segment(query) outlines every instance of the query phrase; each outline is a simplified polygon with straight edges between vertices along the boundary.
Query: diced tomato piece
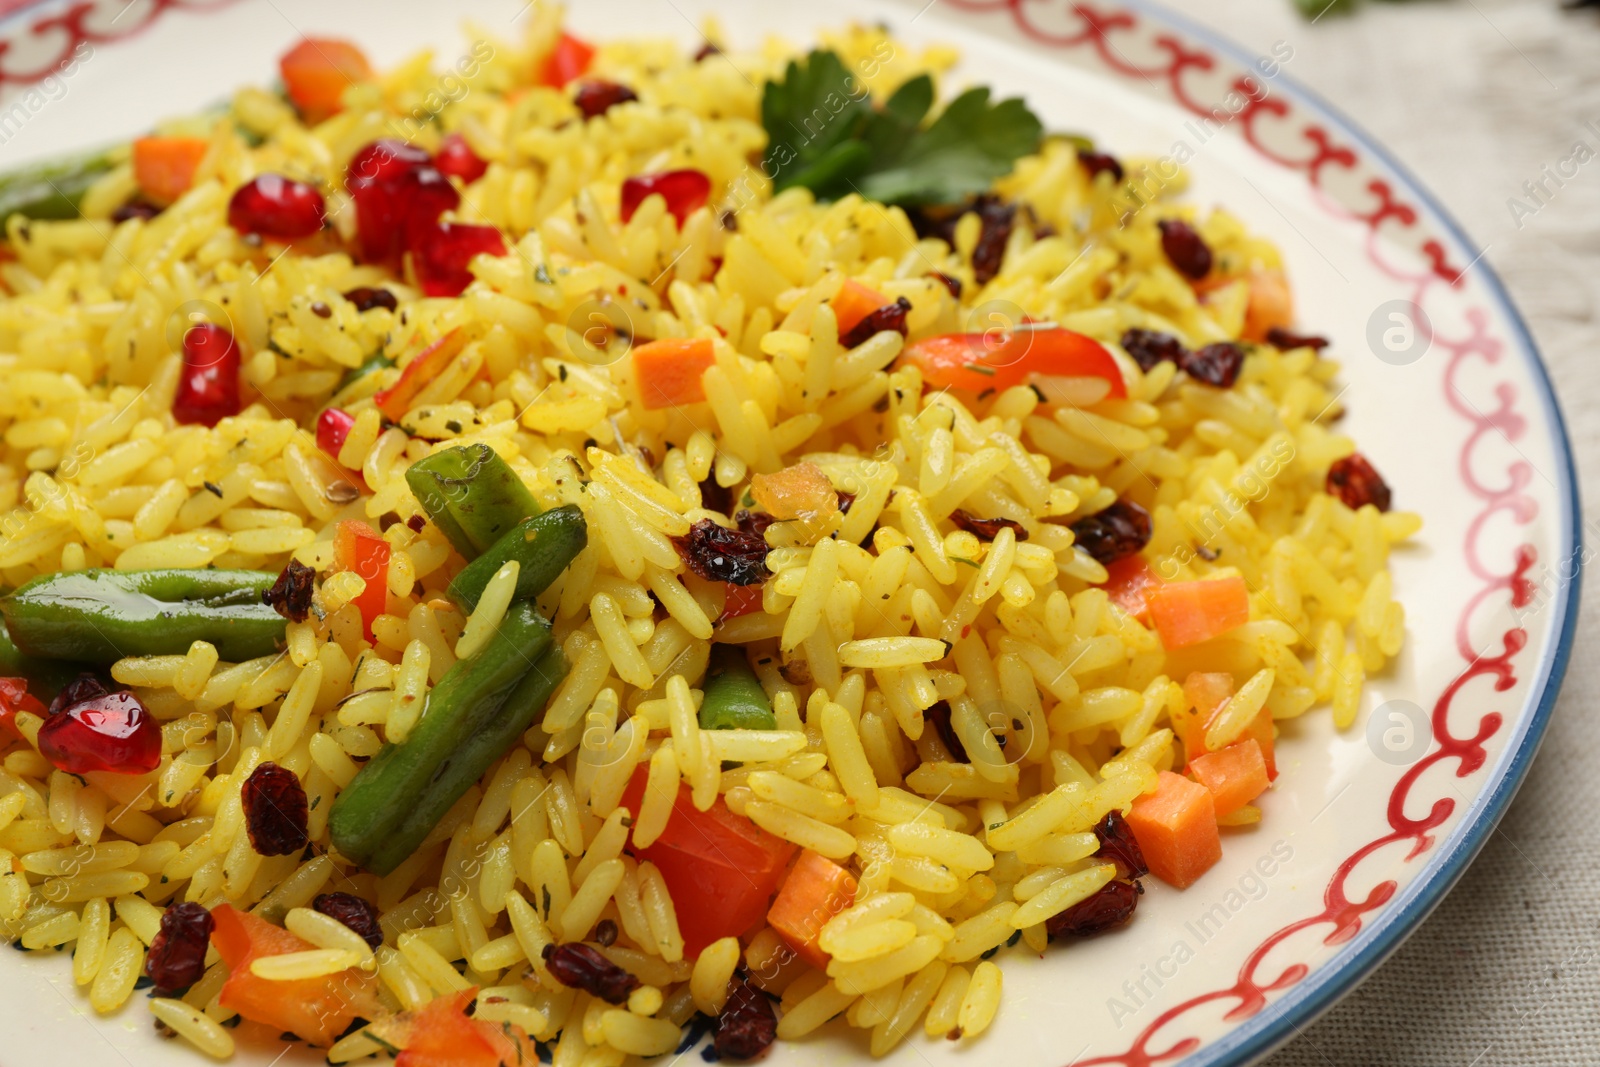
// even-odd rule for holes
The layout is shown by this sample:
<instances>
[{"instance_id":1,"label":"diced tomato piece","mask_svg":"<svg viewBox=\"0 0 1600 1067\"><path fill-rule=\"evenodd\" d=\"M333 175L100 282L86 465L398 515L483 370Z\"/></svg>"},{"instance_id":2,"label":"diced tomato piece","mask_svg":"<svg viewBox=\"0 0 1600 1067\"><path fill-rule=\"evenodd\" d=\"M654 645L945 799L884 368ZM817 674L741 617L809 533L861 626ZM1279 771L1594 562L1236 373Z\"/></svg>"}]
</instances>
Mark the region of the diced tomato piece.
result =
<instances>
[{"instance_id":1,"label":"diced tomato piece","mask_svg":"<svg viewBox=\"0 0 1600 1067\"><path fill-rule=\"evenodd\" d=\"M762 586L758 584L745 586L724 583L727 591L724 608L719 621L724 621L762 610L763 600Z\"/></svg>"},{"instance_id":2,"label":"diced tomato piece","mask_svg":"<svg viewBox=\"0 0 1600 1067\"><path fill-rule=\"evenodd\" d=\"M477 986L436 998L408 1017L387 1022L382 1026L383 1038L405 1045L395 1061L396 1067L505 1067L509 1065L539 1063L537 1047L520 1027L510 1024L495 1024L467 1017L465 1011L477 994Z\"/></svg>"},{"instance_id":3,"label":"diced tomato piece","mask_svg":"<svg viewBox=\"0 0 1600 1067\"><path fill-rule=\"evenodd\" d=\"M660 871L674 903L687 957L694 957L709 944L724 937L742 935L764 918L797 846L760 829L748 819L733 813L720 796L705 813L693 807L689 787L680 785L671 816L661 836L647 848L632 850L638 859L651 861ZM635 773L621 801L631 812L639 812L647 779L647 768L641 766Z\"/></svg>"},{"instance_id":4,"label":"diced tomato piece","mask_svg":"<svg viewBox=\"0 0 1600 1067\"><path fill-rule=\"evenodd\" d=\"M596 50L594 46L568 33L563 31L552 51L546 59L539 78L541 84L552 87L561 88L582 75L588 70Z\"/></svg>"},{"instance_id":5,"label":"diced tomato piece","mask_svg":"<svg viewBox=\"0 0 1600 1067\"><path fill-rule=\"evenodd\" d=\"M26 711L43 716L46 711L45 705L29 693L26 678L4 677L0 679L0 738L21 739L15 725L15 715L21 711Z\"/></svg>"},{"instance_id":6,"label":"diced tomato piece","mask_svg":"<svg viewBox=\"0 0 1600 1067\"><path fill-rule=\"evenodd\" d=\"M1175 650L1215 638L1249 621L1250 609L1247 585L1241 576L1215 579L1166 583L1147 590L1146 597L1152 619L1166 649Z\"/></svg>"},{"instance_id":7,"label":"diced tomato piece","mask_svg":"<svg viewBox=\"0 0 1600 1067\"><path fill-rule=\"evenodd\" d=\"M707 399L701 377L715 362L711 340L703 338L669 338L650 342L634 348L632 354L636 379L643 406L648 409L659 409L701 402Z\"/></svg>"},{"instance_id":8,"label":"diced tomato piece","mask_svg":"<svg viewBox=\"0 0 1600 1067\"><path fill-rule=\"evenodd\" d=\"M1255 800L1270 784L1261 748L1254 739L1246 739L1190 760L1188 769L1195 779L1212 793L1217 818L1225 817Z\"/></svg>"},{"instance_id":9,"label":"diced tomato piece","mask_svg":"<svg viewBox=\"0 0 1600 1067\"><path fill-rule=\"evenodd\" d=\"M1023 383L1033 374L1049 377L1097 377L1109 382L1109 397L1125 399L1127 392L1120 368L1107 350L1092 338L1064 329L1021 330L1008 334L996 332L937 335L907 346L900 358L919 367L926 383L935 388L951 388L973 393L1001 391Z\"/></svg>"},{"instance_id":10,"label":"diced tomato piece","mask_svg":"<svg viewBox=\"0 0 1600 1067\"><path fill-rule=\"evenodd\" d=\"M825 969L832 958L821 947L818 940L822 926L854 903L858 881L841 866L808 849L803 851L785 880L767 916L768 924L804 959L820 970Z\"/></svg>"},{"instance_id":11,"label":"diced tomato piece","mask_svg":"<svg viewBox=\"0 0 1600 1067\"><path fill-rule=\"evenodd\" d=\"M1221 844L1214 801L1210 791L1198 783L1169 771L1159 773L1156 792L1136 798L1126 819L1152 874L1180 889L1192 884L1221 857Z\"/></svg>"},{"instance_id":12,"label":"diced tomato piece","mask_svg":"<svg viewBox=\"0 0 1600 1067\"><path fill-rule=\"evenodd\" d=\"M1287 279L1282 270L1255 270L1249 277L1249 292L1242 334L1243 339L1263 343L1274 328L1285 329L1293 324L1293 298Z\"/></svg>"},{"instance_id":13,"label":"diced tomato piece","mask_svg":"<svg viewBox=\"0 0 1600 1067\"><path fill-rule=\"evenodd\" d=\"M846 279L831 303L838 323L838 336L844 337L869 314L892 302L880 293L850 279Z\"/></svg>"},{"instance_id":14,"label":"diced tomato piece","mask_svg":"<svg viewBox=\"0 0 1600 1067\"><path fill-rule=\"evenodd\" d=\"M135 180L146 197L158 205L165 206L175 201L192 187L195 173L209 148L209 142L202 138L153 136L139 139L133 142L132 157Z\"/></svg>"},{"instance_id":15,"label":"diced tomato piece","mask_svg":"<svg viewBox=\"0 0 1600 1067\"><path fill-rule=\"evenodd\" d=\"M372 80L373 74L371 65L361 50L349 41L327 38L304 38L280 59L280 70L289 98L308 121L315 123L341 110L343 94L350 85Z\"/></svg>"},{"instance_id":16,"label":"diced tomato piece","mask_svg":"<svg viewBox=\"0 0 1600 1067\"><path fill-rule=\"evenodd\" d=\"M293 1033L313 1044L326 1046L332 1043L357 1016L373 1020L383 1010L377 998L377 977L355 968L320 978L280 981L259 978L250 971L251 962L260 957L309 950L315 947L290 932L224 903L211 909L215 925L210 939L231 973L219 993L219 1003L247 1019Z\"/></svg>"},{"instance_id":17,"label":"diced tomato piece","mask_svg":"<svg viewBox=\"0 0 1600 1067\"><path fill-rule=\"evenodd\" d=\"M395 384L374 394L375 405L392 420L399 421L410 409L413 402L426 386L442 373L464 348L468 339L459 327L448 332L421 352L406 365Z\"/></svg>"},{"instance_id":18,"label":"diced tomato piece","mask_svg":"<svg viewBox=\"0 0 1600 1067\"><path fill-rule=\"evenodd\" d=\"M1162 580L1141 555L1135 554L1114 561L1106 566L1109 577L1102 587L1113 602L1126 613L1142 622L1147 622L1149 615L1148 595L1151 589L1162 584Z\"/></svg>"},{"instance_id":19,"label":"diced tomato piece","mask_svg":"<svg viewBox=\"0 0 1600 1067\"><path fill-rule=\"evenodd\" d=\"M335 560L338 570L354 572L365 580L365 589L352 601L360 611L366 638L373 642L372 622L385 610L387 594L387 572L392 546L365 523L355 520L341 520L335 530Z\"/></svg>"}]
</instances>

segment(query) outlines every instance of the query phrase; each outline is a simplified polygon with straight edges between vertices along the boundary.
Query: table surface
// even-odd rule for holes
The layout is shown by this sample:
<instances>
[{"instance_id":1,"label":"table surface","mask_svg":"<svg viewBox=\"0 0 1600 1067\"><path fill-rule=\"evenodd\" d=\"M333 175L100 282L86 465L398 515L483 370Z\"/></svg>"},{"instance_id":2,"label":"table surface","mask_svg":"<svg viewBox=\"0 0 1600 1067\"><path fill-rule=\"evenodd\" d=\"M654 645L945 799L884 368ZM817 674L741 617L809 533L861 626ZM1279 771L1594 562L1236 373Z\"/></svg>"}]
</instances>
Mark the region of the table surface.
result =
<instances>
[{"instance_id":1,"label":"table surface","mask_svg":"<svg viewBox=\"0 0 1600 1067\"><path fill-rule=\"evenodd\" d=\"M1354 16L1328 15L1309 25L1286 0L1187 0L1182 11L1262 54L1282 39L1296 50L1286 73L1318 92L1380 140L1443 201L1501 274L1532 327L1554 377L1577 452L1584 499L1600 500L1600 327L1595 317L1600 278L1600 161L1591 161L1520 223L1507 202L1544 168L1568 158L1579 140L1600 155L1600 10L1562 11L1555 0L1461 0L1364 4ZM1590 755L1600 747L1600 720L1592 712L1592 694L1600 677L1596 599L1585 598L1571 668L1542 752L1505 820L1458 886L1410 940L1356 992L1267 1061L1270 1067L1343 1067L1351 1065L1556 1067L1600 1062L1600 820L1600 777ZM1600 529L1585 523L1591 545Z\"/></svg>"}]
</instances>

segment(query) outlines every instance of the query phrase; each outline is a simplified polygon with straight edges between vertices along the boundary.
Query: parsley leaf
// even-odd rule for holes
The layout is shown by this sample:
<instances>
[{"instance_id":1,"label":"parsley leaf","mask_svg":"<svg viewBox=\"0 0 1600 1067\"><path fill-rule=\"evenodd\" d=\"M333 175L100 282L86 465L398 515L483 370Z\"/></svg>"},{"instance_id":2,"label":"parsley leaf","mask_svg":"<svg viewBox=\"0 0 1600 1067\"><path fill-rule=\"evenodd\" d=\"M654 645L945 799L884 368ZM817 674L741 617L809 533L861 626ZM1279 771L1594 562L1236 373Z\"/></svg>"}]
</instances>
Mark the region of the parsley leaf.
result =
<instances>
[{"instance_id":1,"label":"parsley leaf","mask_svg":"<svg viewBox=\"0 0 1600 1067\"><path fill-rule=\"evenodd\" d=\"M953 205L988 189L994 180L1009 172L1016 159L1038 149L1043 126L1019 98L991 104L988 88L973 88L957 97L928 126L923 124L934 103L934 83L926 74L907 81L878 109L835 52L820 50L789 64L783 77L764 86L761 117L770 141L763 163L778 192L797 185L811 189L820 201L834 200L853 192L881 202L909 206Z\"/></svg>"}]
</instances>

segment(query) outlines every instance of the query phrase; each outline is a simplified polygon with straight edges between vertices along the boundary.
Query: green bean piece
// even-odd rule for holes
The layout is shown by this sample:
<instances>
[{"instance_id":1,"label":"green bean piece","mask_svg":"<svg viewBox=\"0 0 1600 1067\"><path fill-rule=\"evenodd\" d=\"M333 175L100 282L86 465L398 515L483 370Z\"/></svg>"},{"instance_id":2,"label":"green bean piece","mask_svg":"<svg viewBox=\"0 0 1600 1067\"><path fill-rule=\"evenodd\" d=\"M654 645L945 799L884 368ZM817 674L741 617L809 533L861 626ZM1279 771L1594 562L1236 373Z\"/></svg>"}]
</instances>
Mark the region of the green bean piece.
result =
<instances>
[{"instance_id":1,"label":"green bean piece","mask_svg":"<svg viewBox=\"0 0 1600 1067\"><path fill-rule=\"evenodd\" d=\"M539 505L519 477L492 448L482 443L469 446L457 446L438 451L413 464L406 472L407 483L431 520L442 530L455 548L469 560L476 558L517 523L540 512Z\"/></svg>"},{"instance_id":2,"label":"green bean piece","mask_svg":"<svg viewBox=\"0 0 1600 1067\"><path fill-rule=\"evenodd\" d=\"M22 167L0 174L0 223L15 215L21 215L31 219L54 220L79 218L82 198L92 185L117 165L109 153L94 152Z\"/></svg>"},{"instance_id":3,"label":"green bean piece","mask_svg":"<svg viewBox=\"0 0 1600 1067\"><path fill-rule=\"evenodd\" d=\"M712 647L703 687L703 699L699 712L699 724L703 730L742 729L774 730L777 726L770 700L749 663L745 650L740 646L718 644Z\"/></svg>"},{"instance_id":4,"label":"green bean piece","mask_svg":"<svg viewBox=\"0 0 1600 1067\"><path fill-rule=\"evenodd\" d=\"M346 372L335 391L336 395L341 394L355 383L377 371L395 366L394 360L379 350L365 360L358 366Z\"/></svg>"},{"instance_id":5,"label":"green bean piece","mask_svg":"<svg viewBox=\"0 0 1600 1067\"><path fill-rule=\"evenodd\" d=\"M421 719L403 743L385 745L336 798L328 820L332 842L340 854L380 875L389 873L417 848L436 824L509 744L494 751L482 736L500 739L506 717L530 719L538 711L510 705L512 695L552 648L551 625L528 603L513 604L484 649L452 666L429 693Z\"/></svg>"},{"instance_id":6,"label":"green bean piece","mask_svg":"<svg viewBox=\"0 0 1600 1067\"><path fill-rule=\"evenodd\" d=\"M586 521L577 505L566 505L542 513L519 523L463 569L450 584L447 595L468 612L475 609L490 579L506 563L514 559L520 564L514 600L530 599L554 582L587 543Z\"/></svg>"},{"instance_id":7,"label":"green bean piece","mask_svg":"<svg viewBox=\"0 0 1600 1067\"><path fill-rule=\"evenodd\" d=\"M21 677L28 681L30 691L47 704L58 692L90 666L89 665L37 658L26 654L16 647L5 626L0 625L0 677Z\"/></svg>"},{"instance_id":8,"label":"green bean piece","mask_svg":"<svg viewBox=\"0 0 1600 1067\"><path fill-rule=\"evenodd\" d=\"M287 620L262 601L262 593L271 587L277 576L267 572L203 569L164 569L129 571L94 569L36 577L0 601L0 610L13 641L22 652L35 657L105 664L127 656L185 654L196 639L214 644L222 661L236 662L271 654L284 647Z\"/></svg>"}]
</instances>

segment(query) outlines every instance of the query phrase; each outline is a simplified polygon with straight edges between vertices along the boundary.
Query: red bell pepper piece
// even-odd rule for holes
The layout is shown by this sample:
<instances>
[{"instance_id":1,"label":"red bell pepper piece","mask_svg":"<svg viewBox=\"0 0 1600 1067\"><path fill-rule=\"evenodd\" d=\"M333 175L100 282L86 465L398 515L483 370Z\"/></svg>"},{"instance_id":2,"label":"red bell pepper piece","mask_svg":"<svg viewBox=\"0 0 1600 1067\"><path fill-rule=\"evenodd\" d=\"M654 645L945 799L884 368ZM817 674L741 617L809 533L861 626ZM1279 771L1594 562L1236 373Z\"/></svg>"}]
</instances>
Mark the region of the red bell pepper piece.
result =
<instances>
[{"instance_id":1,"label":"red bell pepper piece","mask_svg":"<svg viewBox=\"0 0 1600 1067\"><path fill-rule=\"evenodd\" d=\"M1001 391L1023 383L1032 374L1050 377L1099 377L1110 383L1109 397L1125 398L1127 394L1121 371L1115 360L1105 348L1089 337L1060 328L1000 332L937 335L909 345L900 358L919 367L926 383L935 388L950 388L974 393Z\"/></svg>"},{"instance_id":2,"label":"red bell pepper piece","mask_svg":"<svg viewBox=\"0 0 1600 1067\"><path fill-rule=\"evenodd\" d=\"M387 571L392 547L368 525L357 520L343 520L338 523L335 532L335 559L337 570L354 572L366 581L365 589L352 601L360 611L366 638L373 642L372 622L385 610L387 594Z\"/></svg>"},{"instance_id":3,"label":"red bell pepper piece","mask_svg":"<svg viewBox=\"0 0 1600 1067\"><path fill-rule=\"evenodd\" d=\"M568 33L563 31L551 53L546 59L539 78L540 84L560 89L587 71L596 51L594 46Z\"/></svg>"},{"instance_id":4,"label":"red bell pepper piece","mask_svg":"<svg viewBox=\"0 0 1600 1067\"><path fill-rule=\"evenodd\" d=\"M724 621L761 610L763 603L763 588L760 584L744 586L724 583L727 590L724 607L719 621Z\"/></svg>"},{"instance_id":5,"label":"red bell pepper piece","mask_svg":"<svg viewBox=\"0 0 1600 1067\"><path fill-rule=\"evenodd\" d=\"M467 338L459 328L450 331L422 351L407 364L395 384L375 394L374 399L377 408L392 420L399 421L409 410L414 400L432 380L439 376L460 353L467 343Z\"/></svg>"},{"instance_id":6,"label":"red bell pepper piece","mask_svg":"<svg viewBox=\"0 0 1600 1067\"><path fill-rule=\"evenodd\" d=\"M478 992L476 986L452 994L436 998L413 1014L381 1024L384 1039L405 1045L395 1061L395 1067L501 1067L512 1064L535 1064L539 1062L537 1048L521 1028L511 1024L495 1024L467 1017L465 1011Z\"/></svg>"},{"instance_id":7,"label":"red bell pepper piece","mask_svg":"<svg viewBox=\"0 0 1600 1067\"><path fill-rule=\"evenodd\" d=\"M1115 561L1105 566L1109 576L1102 587L1113 602L1126 613L1142 622L1147 622L1149 613L1148 597L1151 590L1162 584L1162 580L1141 555L1135 554Z\"/></svg>"}]
</instances>

